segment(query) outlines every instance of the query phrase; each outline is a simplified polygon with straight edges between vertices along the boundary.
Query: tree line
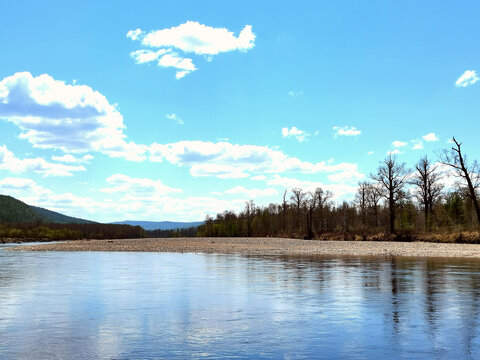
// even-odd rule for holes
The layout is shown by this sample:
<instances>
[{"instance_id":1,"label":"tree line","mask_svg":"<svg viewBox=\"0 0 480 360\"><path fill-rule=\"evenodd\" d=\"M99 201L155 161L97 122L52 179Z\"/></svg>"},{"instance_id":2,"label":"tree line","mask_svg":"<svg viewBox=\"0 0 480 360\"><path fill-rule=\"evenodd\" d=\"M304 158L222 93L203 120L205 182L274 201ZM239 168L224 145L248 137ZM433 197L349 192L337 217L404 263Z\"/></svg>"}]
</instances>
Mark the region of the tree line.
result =
<instances>
[{"instance_id":1,"label":"tree line","mask_svg":"<svg viewBox=\"0 0 480 360\"><path fill-rule=\"evenodd\" d=\"M146 234L145 230L139 226L93 223L78 223L60 224L54 223L42 224L40 221L35 223L0 223L0 239L34 240L38 241L55 240L103 239L116 239L139 238L144 238Z\"/></svg>"},{"instance_id":2,"label":"tree line","mask_svg":"<svg viewBox=\"0 0 480 360\"><path fill-rule=\"evenodd\" d=\"M477 161L469 162L466 155L462 152L462 144L453 137L451 141L452 147L437 154L438 160L434 162L426 156L422 158L410 169L394 155L389 154L369 176L369 180L360 182L354 200L337 204L333 202L333 192L318 187L313 191L305 191L299 188L284 191L281 203L258 206L251 200L246 202L244 210L237 213L228 210L213 217L207 216L204 224L198 227L196 236L235 236L249 237L253 236L292 237L310 239L323 237L330 233L343 234L345 238L358 236L364 239L375 234L401 234L430 233L436 231L458 232L468 230L477 230L480 223L480 209L478 201L478 188L480 184L480 168ZM445 174L440 172L439 164L443 164L457 180L455 187L447 188L442 180Z\"/></svg>"}]
</instances>

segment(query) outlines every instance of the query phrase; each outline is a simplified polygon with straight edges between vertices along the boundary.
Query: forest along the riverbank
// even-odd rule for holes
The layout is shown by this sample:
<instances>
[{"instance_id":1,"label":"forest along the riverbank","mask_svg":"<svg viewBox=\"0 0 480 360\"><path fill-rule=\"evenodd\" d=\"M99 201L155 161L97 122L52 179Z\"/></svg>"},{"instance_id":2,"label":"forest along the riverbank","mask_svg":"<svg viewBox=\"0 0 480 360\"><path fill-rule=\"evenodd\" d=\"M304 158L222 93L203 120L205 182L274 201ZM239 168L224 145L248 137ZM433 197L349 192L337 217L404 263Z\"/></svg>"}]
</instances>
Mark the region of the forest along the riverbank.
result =
<instances>
[{"instance_id":1,"label":"forest along the riverbank","mask_svg":"<svg viewBox=\"0 0 480 360\"><path fill-rule=\"evenodd\" d=\"M364 241L309 241L294 239L272 238L160 238L158 239L131 239L101 240L87 240L71 241L53 244L27 245L12 248L9 250L28 251L116 251L147 252L190 252L232 254L265 255L335 255L368 256L409 256L432 257L457 257L480 258L480 246L475 244L466 244L419 242Z\"/></svg>"}]
</instances>

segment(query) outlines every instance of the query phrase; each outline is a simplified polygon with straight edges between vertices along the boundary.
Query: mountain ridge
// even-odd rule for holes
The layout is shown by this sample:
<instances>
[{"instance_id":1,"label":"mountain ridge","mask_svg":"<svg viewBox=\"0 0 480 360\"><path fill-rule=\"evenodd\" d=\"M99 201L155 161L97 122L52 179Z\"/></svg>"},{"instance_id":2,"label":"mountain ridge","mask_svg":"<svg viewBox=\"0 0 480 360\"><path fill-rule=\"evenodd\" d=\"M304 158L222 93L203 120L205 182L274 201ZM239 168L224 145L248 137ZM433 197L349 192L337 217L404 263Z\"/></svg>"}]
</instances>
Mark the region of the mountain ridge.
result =
<instances>
[{"instance_id":1,"label":"mountain ridge","mask_svg":"<svg viewBox=\"0 0 480 360\"><path fill-rule=\"evenodd\" d=\"M47 223L68 224L79 223L77 224L95 223L95 222L88 220L69 216L50 210L40 207L29 205L20 200L8 195L0 195L0 222L9 223Z\"/></svg>"},{"instance_id":2,"label":"mountain ridge","mask_svg":"<svg viewBox=\"0 0 480 360\"><path fill-rule=\"evenodd\" d=\"M192 222L184 222L162 221L144 221L128 220L124 220L126 221L113 222L110 224L125 224L135 226L140 226L146 230L171 230L187 228L192 227L196 227L204 223L204 221Z\"/></svg>"}]
</instances>

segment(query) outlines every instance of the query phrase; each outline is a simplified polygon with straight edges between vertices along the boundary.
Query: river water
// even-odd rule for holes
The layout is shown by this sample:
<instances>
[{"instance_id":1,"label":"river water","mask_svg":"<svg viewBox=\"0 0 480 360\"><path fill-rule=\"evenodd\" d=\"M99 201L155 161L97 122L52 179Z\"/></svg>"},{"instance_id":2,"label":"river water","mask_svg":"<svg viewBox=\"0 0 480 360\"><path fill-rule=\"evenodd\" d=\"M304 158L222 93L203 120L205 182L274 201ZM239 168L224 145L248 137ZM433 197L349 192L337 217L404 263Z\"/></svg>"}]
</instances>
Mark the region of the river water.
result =
<instances>
[{"instance_id":1,"label":"river water","mask_svg":"<svg viewBox=\"0 0 480 360\"><path fill-rule=\"evenodd\" d=\"M339 359L478 359L480 355L479 317L480 301L480 261L400 258L254 257L249 256L163 253L37 252L12 252L0 247L0 359L155 359L164 358Z\"/></svg>"}]
</instances>

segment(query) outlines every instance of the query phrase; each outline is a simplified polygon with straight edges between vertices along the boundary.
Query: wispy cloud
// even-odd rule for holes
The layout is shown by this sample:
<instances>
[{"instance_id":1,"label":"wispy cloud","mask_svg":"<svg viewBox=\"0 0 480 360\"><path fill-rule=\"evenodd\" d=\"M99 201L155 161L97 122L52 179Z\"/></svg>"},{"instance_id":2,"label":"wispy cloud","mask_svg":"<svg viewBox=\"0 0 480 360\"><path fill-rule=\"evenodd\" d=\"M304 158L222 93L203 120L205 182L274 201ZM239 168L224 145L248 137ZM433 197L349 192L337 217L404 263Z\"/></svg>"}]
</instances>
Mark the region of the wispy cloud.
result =
<instances>
[{"instance_id":1,"label":"wispy cloud","mask_svg":"<svg viewBox=\"0 0 480 360\"><path fill-rule=\"evenodd\" d=\"M253 199L261 197L271 196L278 195L278 191L272 188L264 189L252 188L254 189L248 189L242 186L237 186L233 188L225 191L225 194L230 194L243 195L247 198L249 199Z\"/></svg>"},{"instance_id":2,"label":"wispy cloud","mask_svg":"<svg viewBox=\"0 0 480 360\"><path fill-rule=\"evenodd\" d=\"M172 120L179 125L183 125L184 123L185 122L174 113L171 114L166 114L166 117L171 120Z\"/></svg>"},{"instance_id":3,"label":"wispy cloud","mask_svg":"<svg viewBox=\"0 0 480 360\"><path fill-rule=\"evenodd\" d=\"M398 149L393 150L389 151L388 150L387 155L391 155L402 154L403 152Z\"/></svg>"},{"instance_id":4,"label":"wispy cloud","mask_svg":"<svg viewBox=\"0 0 480 360\"><path fill-rule=\"evenodd\" d=\"M335 137L342 136L358 136L361 134L361 130L360 130L355 127L351 126L345 126L341 127L337 126L334 126L333 129L335 132Z\"/></svg>"},{"instance_id":5,"label":"wispy cloud","mask_svg":"<svg viewBox=\"0 0 480 360\"><path fill-rule=\"evenodd\" d=\"M87 154L82 157L77 157L70 154L66 154L62 156L52 156L52 160L59 162L66 163L84 163L88 164L88 163L95 158L91 154Z\"/></svg>"},{"instance_id":6,"label":"wispy cloud","mask_svg":"<svg viewBox=\"0 0 480 360\"><path fill-rule=\"evenodd\" d=\"M306 138L310 135L310 134L303 130L298 129L298 128L294 126L289 129L286 127L282 128L282 136L285 138L293 137L294 138L299 142L303 142L307 140Z\"/></svg>"},{"instance_id":7,"label":"wispy cloud","mask_svg":"<svg viewBox=\"0 0 480 360\"><path fill-rule=\"evenodd\" d=\"M467 70L459 77L455 83L456 87L466 87L474 84L480 80L475 70Z\"/></svg>"},{"instance_id":8,"label":"wispy cloud","mask_svg":"<svg viewBox=\"0 0 480 360\"><path fill-rule=\"evenodd\" d=\"M303 173L335 173L347 171L353 171L357 169L357 164L349 163L341 163L335 164L325 161L314 163L303 161L295 157L291 157L279 150L265 146L232 144L228 142L179 141L174 143L166 144L151 144L149 161L157 162L166 161L181 166L190 166L190 173L194 176L213 176L221 178L239 178L270 173L280 173L290 171L295 171Z\"/></svg>"},{"instance_id":9,"label":"wispy cloud","mask_svg":"<svg viewBox=\"0 0 480 360\"><path fill-rule=\"evenodd\" d=\"M424 148L423 143L421 140L412 140L413 145L412 149L415 150L420 150Z\"/></svg>"},{"instance_id":10,"label":"wispy cloud","mask_svg":"<svg viewBox=\"0 0 480 360\"><path fill-rule=\"evenodd\" d=\"M33 158L20 159L15 156L13 152L9 151L5 145L0 146L0 170L6 170L12 173L18 174L19 173L32 172L40 174L44 176L73 176L73 172L86 171L86 168L82 166L76 166L49 162L44 159L39 157Z\"/></svg>"},{"instance_id":11,"label":"wispy cloud","mask_svg":"<svg viewBox=\"0 0 480 360\"><path fill-rule=\"evenodd\" d=\"M253 176L249 179L257 181L262 181L266 179L267 177L264 175L256 175L258 176Z\"/></svg>"},{"instance_id":12,"label":"wispy cloud","mask_svg":"<svg viewBox=\"0 0 480 360\"><path fill-rule=\"evenodd\" d=\"M400 140L396 140L392 142L392 145L396 148L405 147L407 144L407 142L399 141Z\"/></svg>"},{"instance_id":13,"label":"wispy cloud","mask_svg":"<svg viewBox=\"0 0 480 360\"><path fill-rule=\"evenodd\" d=\"M148 197L164 195L170 193L179 193L183 191L178 188L173 188L163 184L161 180L154 180L146 178L135 178L122 174L116 174L107 178L106 182L112 186L101 189L100 191L107 193L115 193L134 194L138 197Z\"/></svg>"},{"instance_id":14,"label":"wispy cloud","mask_svg":"<svg viewBox=\"0 0 480 360\"><path fill-rule=\"evenodd\" d=\"M288 95L292 97L296 97L301 96L305 93L302 91L294 91L292 90L288 92Z\"/></svg>"}]
</instances>

